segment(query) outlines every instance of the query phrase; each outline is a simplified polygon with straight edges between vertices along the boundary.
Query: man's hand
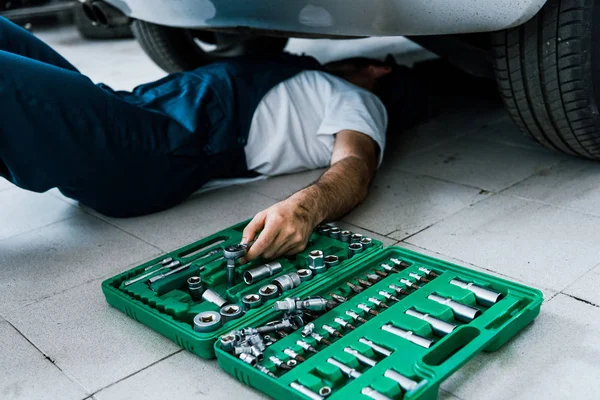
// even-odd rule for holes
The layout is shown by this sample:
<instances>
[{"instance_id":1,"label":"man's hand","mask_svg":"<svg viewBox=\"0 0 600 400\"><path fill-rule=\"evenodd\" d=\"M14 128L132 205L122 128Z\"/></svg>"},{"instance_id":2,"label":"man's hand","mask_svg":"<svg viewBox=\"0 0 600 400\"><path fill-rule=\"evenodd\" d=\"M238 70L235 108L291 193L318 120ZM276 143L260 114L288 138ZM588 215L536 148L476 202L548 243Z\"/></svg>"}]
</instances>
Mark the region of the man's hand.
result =
<instances>
[{"instance_id":1,"label":"man's hand","mask_svg":"<svg viewBox=\"0 0 600 400\"><path fill-rule=\"evenodd\" d=\"M298 200L294 196L280 202L257 214L244 230L241 243L245 244L255 239L260 231L260 235L241 262L244 263L252 260L260 256L267 259L273 259L285 255L292 255L304 250L313 230L319 222L317 214L304 208Z\"/></svg>"}]
</instances>

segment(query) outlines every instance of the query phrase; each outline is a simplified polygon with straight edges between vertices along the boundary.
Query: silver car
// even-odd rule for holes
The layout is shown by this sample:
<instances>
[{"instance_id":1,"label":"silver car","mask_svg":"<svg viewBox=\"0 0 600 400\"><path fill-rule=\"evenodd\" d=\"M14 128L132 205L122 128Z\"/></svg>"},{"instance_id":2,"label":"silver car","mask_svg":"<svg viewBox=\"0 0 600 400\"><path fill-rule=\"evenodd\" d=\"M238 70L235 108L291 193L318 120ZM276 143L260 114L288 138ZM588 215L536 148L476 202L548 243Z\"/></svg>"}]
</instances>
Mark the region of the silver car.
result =
<instances>
[{"instance_id":1,"label":"silver car","mask_svg":"<svg viewBox=\"0 0 600 400\"><path fill-rule=\"evenodd\" d=\"M406 36L472 74L496 79L507 110L518 127L549 148L593 159L600 159L600 116L598 110L600 95L600 47L593 44L600 44L600 3L588 0L282 0L84 0L85 13L95 22L106 25L132 24L133 32L143 48L156 63L168 72L192 69L217 59L252 52L279 52L284 48L288 37L319 38L352 38L372 36Z\"/></svg>"}]
</instances>

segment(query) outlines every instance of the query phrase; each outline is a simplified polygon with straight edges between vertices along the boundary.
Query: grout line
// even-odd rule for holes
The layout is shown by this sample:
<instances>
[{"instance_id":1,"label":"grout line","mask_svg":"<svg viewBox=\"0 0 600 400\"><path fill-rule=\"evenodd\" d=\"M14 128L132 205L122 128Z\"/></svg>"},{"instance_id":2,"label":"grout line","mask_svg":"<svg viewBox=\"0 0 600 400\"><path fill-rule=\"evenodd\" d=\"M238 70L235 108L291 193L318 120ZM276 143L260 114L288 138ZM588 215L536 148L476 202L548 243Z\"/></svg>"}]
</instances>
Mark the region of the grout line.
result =
<instances>
[{"instance_id":1,"label":"grout line","mask_svg":"<svg viewBox=\"0 0 600 400\"><path fill-rule=\"evenodd\" d=\"M440 386L440 392L443 392L452 396L460 400L464 400L462 398L451 392L447 390L443 389Z\"/></svg>"},{"instance_id":2,"label":"grout line","mask_svg":"<svg viewBox=\"0 0 600 400\"><path fill-rule=\"evenodd\" d=\"M83 399L88 398L90 394L90 392L72 376L60 367L56 362L56 361L43 351L37 346L28 338L14 325L9 321L5 321L22 337L43 356L45 360L52 364L56 368L70 381L74 384L82 389L86 395Z\"/></svg>"},{"instance_id":3,"label":"grout line","mask_svg":"<svg viewBox=\"0 0 600 400\"><path fill-rule=\"evenodd\" d=\"M574 208L561 206L546 202L545 201L536 199L519 196L518 195L501 193L504 196L526 201L543 205L551 207L557 209L567 211L574 212L581 215L594 217L595 218L600 218L600 214L594 214Z\"/></svg>"},{"instance_id":4,"label":"grout line","mask_svg":"<svg viewBox=\"0 0 600 400\"><path fill-rule=\"evenodd\" d=\"M101 391L113 386L127 379L140 373L141 372L146 370L159 363L184 351L184 349L180 349L158 360L153 362L146 366L112 383L95 391L92 395L93 396L97 394Z\"/></svg>"},{"instance_id":5,"label":"grout line","mask_svg":"<svg viewBox=\"0 0 600 400\"><path fill-rule=\"evenodd\" d=\"M0 238L0 241L2 241L14 238L25 234L29 234L35 231L46 228L53 225L69 220L73 218L76 218L76 216L71 216L58 220L57 220L48 224L36 227L32 229L28 230L12 235L6 237Z\"/></svg>"},{"instance_id":6,"label":"grout line","mask_svg":"<svg viewBox=\"0 0 600 400\"><path fill-rule=\"evenodd\" d=\"M562 294L577 301L581 302L585 304L593 306L593 307L600 308L600 305L597 304L579 297L565 293L561 291L560 294Z\"/></svg>"}]
</instances>

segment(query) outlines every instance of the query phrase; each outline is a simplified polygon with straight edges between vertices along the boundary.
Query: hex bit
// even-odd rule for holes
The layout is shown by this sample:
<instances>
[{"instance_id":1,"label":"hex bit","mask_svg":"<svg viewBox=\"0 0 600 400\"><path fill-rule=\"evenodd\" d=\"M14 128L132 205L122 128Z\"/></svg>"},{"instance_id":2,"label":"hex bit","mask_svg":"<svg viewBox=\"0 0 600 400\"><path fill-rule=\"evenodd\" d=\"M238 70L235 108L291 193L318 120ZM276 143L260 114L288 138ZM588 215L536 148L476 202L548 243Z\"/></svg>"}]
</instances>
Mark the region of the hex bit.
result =
<instances>
[{"instance_id":1,"label":"hex bit","mask_svg":"<svg viewBox=\"0 0 600 400\"><path fill-rule=\"evenodd\" d=\"M409 280L405 279L400 279L400 282L407 286L408 287L412 289L417 290L421 288L422 287L418 285Z\"/></svg>"},{"instance_id":2,"label":"hex bit","mask_svg":"<svg viewBox=\"0 0 600 400\"><path fill-rule=\"evenodd\" d=\"M380 265L386 272L391 273L398 273L402 271L388 264L384 263L383 263Z\"/></svg>"},{"instance_id":3,"label":"hex bit","mask_svg":"<svg viewBox=\"0 0 600 400\"><path fill-rule=\"evenodd\" d=\"M325 338L321 335L314 332L309 335L317 341L317 343L329 346L332 344L329 340Z\"/></svg>"},{"instance_id":4,"label":"hex bit","mask_svg":"<svg viewBox=\"0 0 600 400\"><path fill-rule=\"evenodd\" d=\"M389 274L383 271L379 270L374 270L374 273L383 278L385 278L389 276Z\"/></svg>"},{"instance_id":5,"label":"hex bit","mask_svg":"<svg viewBox=\"0 0 600 400\"><path fill-rule=\"evenodd\" d=\"M379 314L379 312L373 309L362 303L357 305L358 308L374 316L378 316Z\"/></svg>"},{"instance_id":6,"label":"hex bit","mask_svg":"<svg viewBox=\"0 0 600 400\"><path fill-rule=\"evenodd\" d=\"M276 356L273 356L269 357L269 359L273 364L282 369L288 371L286 370L291 370L292 368Z\"/></svg>"},{"instance_id":7,"label":"hex bit","mask_svg":"<svg viewBox=\"0 0 600 400\"><path fill-rule=\"evenodd\" d=\"M409 273L409 276L413 278L419 282L421 282L425 284L430 282L430 280L426 278L421 275L414 273Z\"/></svg>"},{"instance_id":8,"label":"hex bit","mask_svg":"<svg viewBox=\"0 0 600 400\"><path fill-rule=\"evenodd\" d=\"M381 301L373 297L371 297L367 300L378 307L385 309L388 309L389 307L388 305Z\"/></svg>"},{"instance_id":9,"label":"hex bit","mask_svg":"<svg viewBox=\"0 0 600 400\"><path fill-rule=\"evenodd\" d=\"M367 274L366 276L369 282L373 284L375 284L381 281L381 277L375 274Z\"/></svg>"},{"instance_id":10,"label":"hex bit","mask_svg":"<svg viewBox=\"0 0 600 400\"><path fill-rule=\"evenodd\" d=\"M323 331L324 330L331 335L336 337L338 338L342 338L343 336L343 334L332 327L326 324L322 325L322 327Z\"/></svg>"},{"instance_id":11,"label":"hex bit","mask_svg":"<svg viewBox=\"0 0 600 400\"><path fill-rule=\"evenodd\" d=\"M365 323L368 321L355 312L350 310L348 310L344 313L349 316L354 320L361 323Z\"/></svg>"},{"instance_id":12,"label":"hex bit","mask_svg":"<svg viewBox=\"0 0 600 400\"><path fill-rule=\"evenodd\" d=\"M406 296L410 294L411 293L406 290L405 289L393 284L392 284L388 286L388 287L393 290L398 294L404 295Z\"/></svg>"},{"instance_id":13,"label":"hex bit","mask_svg":"<svg viewBox=\"0 0 600 400\"><path fill-rule=\"evenodd\" d=\"M423 267L419 267L418 270L419 271L424 273L432 278L440 277L439 276L439 275L436 271Z\"/></svg>"},{"instance_id":14,"label":"hex bit","mask_svg":"<svg viewBox=\"0 0 600 400\"><path fill-rule=\"evenodd\" d=\"M341 304L342 303L346 302L347 300L345 297L334 293L329 293L329 296L335 301Z\"/></svg>"},{"instance_id":15,"label":"hex bit","mask_svg":"<svg viewBox=\"0 0 600 400\"><path fill-rule=\"evenodd\" d=\"M355 326L346 321L343 318L337 317L334 320L334 322L338 323L342 328L351 330L355 330L356 328Z\"/></svg>"},{"instance_id":16,"label":"hex bit","mask_svg":"<svg viewBox=\"0 0 600 400\"><path fill-rule=\"evenodd\" d=\"M396 266L401 268L404 269L410 266L411 264L405 261L394 258L390 258L390 261L396 265Z\"/></svg>"},{"instance_id":17,"label":"hex bit","mask_svg":"<svg viewBox=\"0 0 600 400\"><path fill-rule=\"evenodd\" d=\"M372 285L372 283L366 281L360 278L357 278L356 280L362 287L366 288L370 288Z\"/></svg>"},{"instance_id":18,"label":"hex bit","mask_svg":"<svg viewBox=\"0 0 600 400\"><path fill-rule=\"evenodd\" d=\"M293 350L289 348L285 348L287 349L284 349L284 354L285 354L291 358L299 362L304 362L305 360L305 358Z\"/></svg>"},{"instance_id":19,"label":"hex bit","mask_svg":"<svg viewBox=\"0 0 600 400\"><path fill-rule=\"evenodd\" d=\"M311 353L316 354L318 351L312 346L308 343L302 340L297 340L296 344L305 350Z\"/></svg>"},{"instance_id":20,"label":"hex bit","mask_svg":"<svg viewBox=\"0 0 600 400\"><path fill-rule=\"evenodd\" d=\"M364 289L350 282L346 282L346 284L353 292L357 294L361 293Z\"/></svg>"},{"instance_id":21,"label":"hex bit","mask_svg":"<svg viewBox=\"0 0 600 400\"><path fill-rule=\"evenodd\" d=\"M397 302L401 301L396 297L392 295L386 291L381 290L381 291L378 292L378 294L384 297L389 300L396 302Z\"/></svg>"}]
</instances>

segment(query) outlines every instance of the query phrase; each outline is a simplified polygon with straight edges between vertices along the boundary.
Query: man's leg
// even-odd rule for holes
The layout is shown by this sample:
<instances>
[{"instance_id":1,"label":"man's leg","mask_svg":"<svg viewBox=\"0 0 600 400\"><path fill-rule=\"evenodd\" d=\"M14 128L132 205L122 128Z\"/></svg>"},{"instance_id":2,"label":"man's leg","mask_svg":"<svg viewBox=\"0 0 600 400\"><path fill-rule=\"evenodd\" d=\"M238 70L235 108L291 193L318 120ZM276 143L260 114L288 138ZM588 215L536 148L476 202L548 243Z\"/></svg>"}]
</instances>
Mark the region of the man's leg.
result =
<instances>
[{"instance_id":1,"label":"man's leg","mask_svg":"<svg viewBox=\"0 0 600 400\"><path fill-rule=\"evenodd\" d=\"M0 16L0 50L16 54L72 71L78 70L49 46L24 29L4 18Z\"/></svg>"},{"instance_id":2,"label":"man's leg","mask_svg":"<svg viewBox=\"0 0 600 400\"><path fill-rule=\"evenodd\" d=\"M197 160L172 157L173 152L190 141L190 133L165 116L134 106L114 94L97 87L86 77L81 74L6 52L0 51L0 96L3 104L0 108L0 160L4 165L6 177L22 188L38 192L57 187L65 194L107 215L120 216L139 215L157 211L173 205L182 200L188 184L202 184L197 168Z\"/></svg>"}]
</instances>

